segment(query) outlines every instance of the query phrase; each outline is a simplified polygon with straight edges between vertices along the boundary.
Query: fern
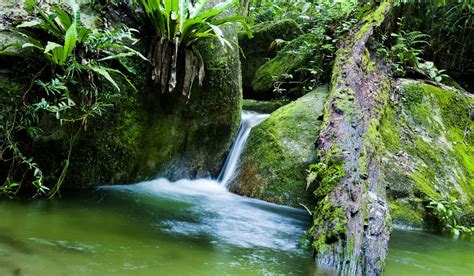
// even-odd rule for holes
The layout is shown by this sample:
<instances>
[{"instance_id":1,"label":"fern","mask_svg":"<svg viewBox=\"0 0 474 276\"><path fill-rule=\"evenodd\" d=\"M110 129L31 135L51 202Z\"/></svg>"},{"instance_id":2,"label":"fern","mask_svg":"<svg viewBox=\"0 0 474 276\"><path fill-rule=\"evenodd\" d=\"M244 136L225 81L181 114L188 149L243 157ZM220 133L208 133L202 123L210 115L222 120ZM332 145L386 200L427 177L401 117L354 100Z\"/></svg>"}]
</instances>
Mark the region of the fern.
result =
<instances>
[{"instance_id":1,"label":"fern","mask_svg":"<svg viewBox=\"0 0 474 276\"><path fill-rule=\"evenodd\" d=\"M22 23L8 30L21 36L28 42L10 44L0 50L0 55L12 55L12 49L21 49L24 55L16 55L20 57L29 56L30 51L36 55L39 51L40 66L32 77L31 86L21 94L0 94L0 118L1 122L0 145L0 161L7 162L10 169L0 188L0 195L15 196L25 180L25 176L29 173L32 185L37 191L36 195L47 194L52 197L58 194L67 172L74 142L79 136L81 129L86 129L89 118L102 115L106 107L110 106L110 94L121 92L116 77L122 78L132 89L136 89L121 68L111 68L112 60L118 61L118 66L128 58L134 56L147 60L144 56L131 48L129 44L136 42L131 33L135 30L124 27L114 30L94 31L84 26L80 20L80 11L78 5L73 2L69 5L59 4L43 5L44 9L40 8L37 1L27 0L26 7L33 19ZM28 158L25 148L18 139L23 139L21 133L25 131L33 139L41 135L41 130L38 126L41 114L53 114L60 125L68 123L72 125L80 123L78 131L72 136L66 160L64 161L60 176L51 190L45 185L42 171L32 158ZM101 85L102 81L110 84L111 90Z\"/></svg>"}]
</instances>

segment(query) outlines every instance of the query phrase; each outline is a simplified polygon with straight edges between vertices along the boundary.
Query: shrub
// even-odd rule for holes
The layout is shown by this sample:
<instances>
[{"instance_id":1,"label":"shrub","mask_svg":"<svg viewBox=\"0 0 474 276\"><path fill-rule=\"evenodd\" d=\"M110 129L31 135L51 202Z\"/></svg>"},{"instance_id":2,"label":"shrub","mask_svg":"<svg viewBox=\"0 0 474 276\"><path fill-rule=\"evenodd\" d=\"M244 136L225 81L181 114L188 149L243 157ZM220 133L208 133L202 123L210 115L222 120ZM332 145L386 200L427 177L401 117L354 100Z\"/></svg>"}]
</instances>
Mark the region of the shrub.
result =
<instances>
[{"instance_id":1,"label":"shrub","mask_svg":"<svg viewBox=\"0 0 474 276\"><path fill-rule=\"evenodd\" d=\"M474 233L474 227L469 227L458 224L458 217L462 214L462 210L460 206L459 202L455 197L451 196L452 197L439 200L430 198L428 205L426 207L430 210L432 215L440 221L443 230L450 232L454 237L458 237L464 233Z\"/></svg>"}]
</instances>

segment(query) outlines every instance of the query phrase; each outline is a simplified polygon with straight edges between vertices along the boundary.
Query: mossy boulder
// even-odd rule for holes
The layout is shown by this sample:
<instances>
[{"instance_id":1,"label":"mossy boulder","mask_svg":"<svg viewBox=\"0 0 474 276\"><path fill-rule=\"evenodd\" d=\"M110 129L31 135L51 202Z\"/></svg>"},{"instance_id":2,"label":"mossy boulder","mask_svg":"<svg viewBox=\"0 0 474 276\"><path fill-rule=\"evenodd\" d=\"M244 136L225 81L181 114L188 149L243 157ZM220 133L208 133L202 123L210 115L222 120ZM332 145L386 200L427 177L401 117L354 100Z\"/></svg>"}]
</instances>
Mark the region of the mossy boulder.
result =
<instances>
[{"instance_id":1,"label":"mossy boulder","mask_svg":"<svg viewBox=\"0 0 474 276\"><path fill-rule=\"evenodd\" d=\"M291 41L303 33L297 22L291 19L284 19L286 20L263 22L254 26L253 31L253 36L250 38L244 33L239 34L239 43L244 55L241 55L243 88L245 92L250 92L252 89L252 81L258 68L271 58L275 57L279 48L278 46L272 45L276 39L287 41Z\"/></svg>"},{"instance_id":2,"label":"mossy boulder","mask_svg":"<svg viewBox=\"0 0 474 276\"><path fill-rule=\"evenodd\" d=\"M245 110L252 111L263 114L269 114L273 112L283 106L289 103L287 100L279 100L265 101L261 101L249 99L244 99L242 109Z\"/></svg>"},{"instance_id":3,"label":"mossy boulder","mask_svg":"<svg viewBox=\"0 0 474 276\"><path fill-rule=\"evenodd\" d=\"M275 82L290 83L294 81L298 81L298 74L304 74L301 69L312 60L312 65L316 68L323 68L322 57L319 47L319 42L317 36L311 33L308 33L300 36L286 45L283 49L280 50L276 56L268 61L258 68L252 81L252 88L255 93L261 93L271 91L273 91Z\"/></svg>"},{"instance_id":4,"label":"mossy boulder","mask_svg":"<svg viewBox=\"0 0 474 276\"><path fill-rule=\"evenodd\" d=\"M309 207L312 206L312 195L306 191L306 178L308 165L314 161L314 141L318 134L322 118L324 104L327 94L327 86L322 86L299 99L277 110L264 122L252 130L245 150L242 155L237 177L230 184L230 190L242 195L259 198L267 201L290 206L300 207L300 203Z\"/></svg>"},{"instance_id":5,"label":"mossy boulder","mask_svg":"<svg viewBox=\"0 0 474 276\"><path fill-rule=\"evenodd\" d=\"M113 108L103 116L92 121L88 130L82 133L78 142L74 145L70 168L64 186L69 187L86 187L103 184L123 184L146 180L155 177L166 177L172 180L202 177L216 176L224 162L239 124L241 108L240 64L237 51L225 53L217 41L202 44L201 50L206 66L206 77L202 87L195 85L189 101L179 93L161 94L152 87L147 86L144 79L138 81L140 89L137 93L129 91L116 100ZM62 161L68 145L67 136L54 133L36 144L38 162L47 166L54 160Z\"/></svg>"},{"instance_id":6,"label":"mossy boulder","mask_svg":"<svg viewBox=\"0 0 474 276\"><path fill-rule=\"evenodd\" d=\"M426 220L427 212L425 206L429 198L439 199L454 196L462 202L465 210L474 205L474 97L454 88L411 80L399 80L392 101L387 108L386 114L380 126L380 132L385 150L383 161L383 173L389 199L391 215L395 225L399 225L418 228L430 228L429 224Z\"/></svg>"},{"instance_id":7,"label":"mossy boulder","mask_svg":"<svg viewBox=\"0 0 474 276\"><path fill-rule=\"evenodd\" d=\"M225 160L240 122L242 100L241 73L238 46L233 49L225 48L216 40L207 40L197 45L205 62L206 77L202 86L195 83L189 100L178 91L171 93L162 93L150 84L146 74L147 62L133 64L140 74L130 77L138 91L132 91L126 83L119 84L122 92L111 100L113 106L106 109L102 116L88 119L86 130L81 130L79 137L72 145L72 153L66 178L62 188L68 189L87 188L99 185L133 183L157 177L166 177L172 180L183 178L191 178L217 176ZM43 170L48 185L53 185L64 166L71 139L79 128L79 124L66 124L61 127L54 118L44 114L39 122L44 133L30 145L27 145L28 152ZM237 44L237 31L228 26L224 31L228 39ZM8 71L3 77L11 81L22 77ZM144 52L148 47L144 38L143 44L136 47ZM12 68L11 64L1 63L0 70Z\"/></svg>"}]
</instances>

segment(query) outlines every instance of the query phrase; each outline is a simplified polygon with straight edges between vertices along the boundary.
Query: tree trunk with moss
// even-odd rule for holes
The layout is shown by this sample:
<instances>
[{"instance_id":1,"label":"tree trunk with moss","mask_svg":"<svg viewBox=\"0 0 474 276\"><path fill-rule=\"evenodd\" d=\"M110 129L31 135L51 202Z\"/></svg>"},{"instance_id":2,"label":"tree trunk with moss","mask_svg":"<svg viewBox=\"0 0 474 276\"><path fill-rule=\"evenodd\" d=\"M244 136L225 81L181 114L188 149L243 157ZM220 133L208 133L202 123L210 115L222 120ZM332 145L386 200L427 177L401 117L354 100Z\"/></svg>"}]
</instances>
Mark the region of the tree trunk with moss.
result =
<instances>
[{"instance_id":1,"label":"tree trunk with moss","mask_svg":"<svg viewBox=\"0 0 474 276\"><path fill-rule=\"evenodd\" d=\"M367 44L376 27L380 26L391 7L388 2L382 2L363 18L361 22L345 41L337 52L323 126L317 143L319 162L312 170L310 177L316 187L315 194L320 200L314 213L314 221L312 232L314 239L313 245L316 262L323 267L336 269L343 274L358 275L378 275L383 271L390 233L390 219L385 189L380 172L380 162L377 152L378 133L377 128L389 97L390 89L389 69L368 52Z\"/></svg>"}]
</instances>

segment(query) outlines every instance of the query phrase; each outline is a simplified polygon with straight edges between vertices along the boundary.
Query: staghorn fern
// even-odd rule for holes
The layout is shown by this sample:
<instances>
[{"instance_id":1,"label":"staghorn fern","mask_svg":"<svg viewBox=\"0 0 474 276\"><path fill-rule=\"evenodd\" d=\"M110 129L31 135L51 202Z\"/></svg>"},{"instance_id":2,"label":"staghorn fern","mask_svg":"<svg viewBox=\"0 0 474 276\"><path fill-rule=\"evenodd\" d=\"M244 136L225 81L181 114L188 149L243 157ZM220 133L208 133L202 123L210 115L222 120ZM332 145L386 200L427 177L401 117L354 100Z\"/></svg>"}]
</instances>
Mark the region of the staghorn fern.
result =
<instances>
[{"instance_id":1,"label":"staghorn fern","mask_svg":"<svg viewBox=\"0 0 474 276\"><path fill-rule=\"evenodd\" d=\"M223 46L232 48L231 44L225 37L220 27L226 24L237 23L244 27L248 34L250 34L249 26L246 24L247 16L218 17L227 9L237 4L238 0L228 0L218 4L205 11L208 0L136 0L142 7L153 27L155 35L148 57L152 63L151 78L155 85L161 87L162 94L166 91L171 92L175 90L178 82L177 75L178 60L180 55L184 58L184 69L182 94L190 98L191 89L196 78L201 86L205 75L203 60L199 51L195 46L198 41L210 38L217 38Z\"/></svg>"}]
</instances>

